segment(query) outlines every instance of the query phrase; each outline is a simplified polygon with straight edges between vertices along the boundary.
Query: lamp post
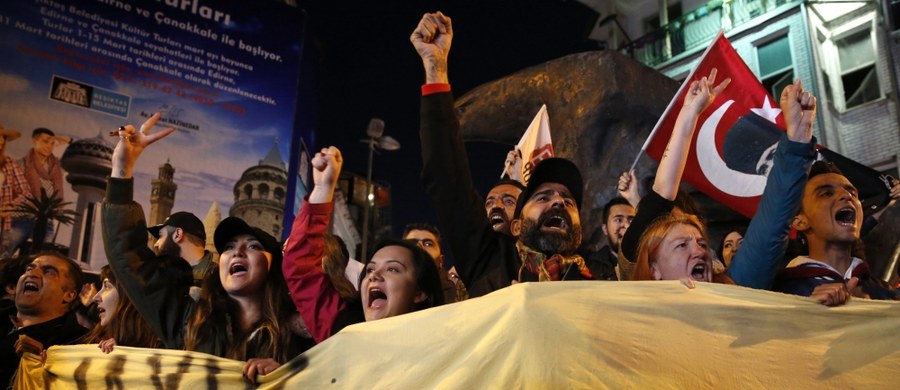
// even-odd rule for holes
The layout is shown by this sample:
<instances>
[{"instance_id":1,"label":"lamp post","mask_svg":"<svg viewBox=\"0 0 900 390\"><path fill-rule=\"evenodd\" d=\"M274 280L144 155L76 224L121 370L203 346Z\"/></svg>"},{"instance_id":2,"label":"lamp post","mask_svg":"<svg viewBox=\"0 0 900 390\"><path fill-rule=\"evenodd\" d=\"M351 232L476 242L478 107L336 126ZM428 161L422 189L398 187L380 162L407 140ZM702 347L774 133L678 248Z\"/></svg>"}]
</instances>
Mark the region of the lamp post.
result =
<instances>
[{"instance_id":1,"label":"lamp post","mask_svg":"<svg viewBox=\"0 0 900 390\"><path fill-rule=\"evenodd\" d=\"M385 125L383 120L376 118L372 118L369 123L367 130L367 134L368 138L360 140L360 142L368 144L369 153L366 186L366 194L364 211L363 216L363 232L361 257L364 263L367 257L369 229L369 217L370 209L374 204L374 195L372 191L372 180L373 160L374 152L378 149L389 151L397 151L400 147L399 142L389 136L383 135Z\"/></svg>"}]
</instances>

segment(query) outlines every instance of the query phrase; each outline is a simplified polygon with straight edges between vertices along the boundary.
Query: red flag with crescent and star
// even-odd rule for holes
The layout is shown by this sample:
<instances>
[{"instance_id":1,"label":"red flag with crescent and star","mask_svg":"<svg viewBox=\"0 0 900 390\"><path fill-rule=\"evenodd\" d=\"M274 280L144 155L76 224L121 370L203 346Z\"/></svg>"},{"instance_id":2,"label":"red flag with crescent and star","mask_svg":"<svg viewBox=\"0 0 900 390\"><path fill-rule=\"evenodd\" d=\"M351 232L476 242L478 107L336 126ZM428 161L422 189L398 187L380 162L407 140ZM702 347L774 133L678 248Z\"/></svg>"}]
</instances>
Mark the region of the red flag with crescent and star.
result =
<instances>
[{"instance_id":1,"label":"red flag with crescent and star","mask_svg":"<svg viewBox=\"0 0 900 390\"><path fill-rule=\"evenodd\" d=\"M784 120L777 103L748 67L721 31L701 58L697 66L686 79L654 129L647 142L646 151L649 156L659 161L667 145L690 83L710 73L714 67L718 70L717 80L732 79L729 85L699 117L684 171L683 179L712 198L748 217L753 217L765 186L767 171L771 170L771 158L774 154L774 147L785 127Z\"/></svg>"}]
</instances>

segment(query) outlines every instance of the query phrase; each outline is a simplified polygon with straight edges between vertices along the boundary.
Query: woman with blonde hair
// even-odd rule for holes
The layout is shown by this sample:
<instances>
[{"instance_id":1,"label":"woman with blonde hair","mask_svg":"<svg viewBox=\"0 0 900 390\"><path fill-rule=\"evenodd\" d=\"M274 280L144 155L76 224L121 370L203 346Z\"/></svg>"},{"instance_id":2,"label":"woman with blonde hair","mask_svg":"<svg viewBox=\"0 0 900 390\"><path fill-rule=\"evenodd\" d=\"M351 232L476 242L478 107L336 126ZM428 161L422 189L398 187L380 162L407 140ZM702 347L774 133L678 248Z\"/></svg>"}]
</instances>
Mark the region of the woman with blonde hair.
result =
<instances>
[{"instance_id":1,"label":"woman with blonde hair","mask_svg":"<svg viewBox=\"0 0 900 390\"><path fill-rule=\"evenodd\" d=\"M695 215L675 212L657 220L643 233L637 250L633 280L685 280L734 284L726 274L713 274L712 269L713 254L709 247L705 227Z\"/></svg>"},{"instance_id":2,"label":"woman with blonde hair","mask_svg":"<svg viewBox=\"0 0 900 390\"><path fill-rule=\"evenodd\" d=\"M662 265L667 265L674 250L691 249L678 263L681 267L691 266L690 270L679 272L682 277L712 281L710 265L704 265L713 259L712 252L707 248L699 249L708 242L702 223L686 222L673 223L671 213L679 214L674 204L700 114L711 106L728 84L729 78L716 86L717 71L713 69L709 75L692 82L689 86L671 136L659 165L652 189L640 202L635 218L622 239L620 264L638 260L638 247L644 247L645 265L640 275L631 279L666 279ZM803 90L800 80L784 88L781 98L781 108L786 130L775 150L773 169L766 179L766 185L756 213L749 226L743 244L728 268L725 275L736 284L750 288L770 289L777 270L783 265L784 245L790 222L802 194L808 168L815 156L815 142L812 138L812 126L816 111L815 97ZM619 189L626 192L632 184L631 175L623 174ZM708 261L699 261L704 255Z\"/></svg>"}]
</instances>

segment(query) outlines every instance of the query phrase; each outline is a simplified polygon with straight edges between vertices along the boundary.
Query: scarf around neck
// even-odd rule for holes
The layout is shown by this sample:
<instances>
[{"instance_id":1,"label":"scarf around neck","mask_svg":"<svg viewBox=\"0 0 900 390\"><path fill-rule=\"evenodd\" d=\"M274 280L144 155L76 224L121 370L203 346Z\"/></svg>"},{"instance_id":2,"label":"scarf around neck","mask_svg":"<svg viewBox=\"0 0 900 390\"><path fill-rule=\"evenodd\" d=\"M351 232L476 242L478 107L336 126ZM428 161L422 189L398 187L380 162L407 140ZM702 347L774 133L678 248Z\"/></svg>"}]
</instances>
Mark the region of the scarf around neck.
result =
<instances>
[{"instance_id":1,"label":"scarf around neck","mask_svg":"<svg viewBox=\"0 0 900 390\"><path fill-rule=\"evenodd\" d=\"M555 281L564 280L565 274L561 272L563 268L566 268L574 264L580 274L587 279L594 279L584 260L580 255L565 256L560 254L556 254L548 257L546 254L539 252L527 246L518 240L516 246L518 250L519 257L522 262L519 278L521 280L522 268L526 269L530 272L538 276L538 281Z\"/></svg>"}]
</instances>

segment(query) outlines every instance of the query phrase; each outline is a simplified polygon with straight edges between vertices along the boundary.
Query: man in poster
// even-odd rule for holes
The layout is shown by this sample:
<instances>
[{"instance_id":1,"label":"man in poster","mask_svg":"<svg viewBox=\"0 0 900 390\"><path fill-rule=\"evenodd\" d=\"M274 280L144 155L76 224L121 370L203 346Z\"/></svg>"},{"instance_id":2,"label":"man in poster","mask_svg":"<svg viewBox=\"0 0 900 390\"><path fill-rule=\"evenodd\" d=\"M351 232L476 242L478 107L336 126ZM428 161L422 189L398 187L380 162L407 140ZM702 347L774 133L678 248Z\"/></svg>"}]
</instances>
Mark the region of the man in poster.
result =
<instances>
[{"instance_id":1,"label":"man in poster","mask_svg":"<svg viewBox=\"0 0 900 390\"><path fill-rule=\"evenodd\" d=\"M62 175L62 168L59 159L53 154L53 150L57 143L63 141L63 137L57 137L52 130L44 128L36 128L32 134L33 148L22 158L21 163L33 197L40 199L42 187L49 196L64 199Z\"/></svg>"},{"instance_id":2,"label":"man in poster","mask_svg":"<svg viewBox=\"0 0 900 390\"><path fill-rule=\"evenodd\" d=\"M60 161L53 153L54 147L60 143L68 143L69 138L57 136L52 130L45 128L36 128L32 134L33 147L20 161L27 182L30 188L30 196L37 200L41 199L41 190L43 189L49 198L57 198L61 201L64 200L62 169ZM52 222L48 222L47 238L53 230Z\"/></svg>"},{"instance_id":3,"label":"man in poster","mask_svg":"<svg viewBox=\"0 0 900 390\"><path fill-rule=\"evenodd\" d=\"M6 154L7 148L7 143L14 141L21 136L19 131L5 128L0 124L0 224L2 231L0 242L0 256L6 257L12 255L16 249L30 234L33 226L33 220L27 216L17 215L8 210L23 203L25 198L31 191L21 167L14 159Z\"/></svg>"}]
</instances>

